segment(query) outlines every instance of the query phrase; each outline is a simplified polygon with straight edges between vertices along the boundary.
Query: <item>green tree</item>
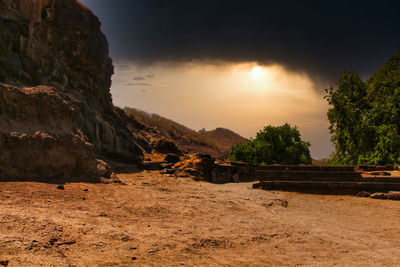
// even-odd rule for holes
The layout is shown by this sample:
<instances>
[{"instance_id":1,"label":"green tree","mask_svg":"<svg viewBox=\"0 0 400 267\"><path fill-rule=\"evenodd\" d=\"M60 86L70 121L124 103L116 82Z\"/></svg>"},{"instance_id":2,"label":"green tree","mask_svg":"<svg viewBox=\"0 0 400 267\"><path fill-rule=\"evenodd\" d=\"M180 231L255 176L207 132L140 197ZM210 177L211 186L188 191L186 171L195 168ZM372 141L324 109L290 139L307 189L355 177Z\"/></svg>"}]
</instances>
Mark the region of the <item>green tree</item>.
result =
<instances>
[{"instance_id":1,"label":"green tree","mask_svg":"<svg viewBox=\"0 0 400 267\"><path fill-rule=\"evenodd\" d=\"M365 82L362 81L357 72L353 71L345 72L339 77L338 87L335 89L332 87L326 90L326 98L330 106L328 113L328 119L331 124L329 128L332 134L332 141L335 146L335 151L332 156L331 163L340 164L396 164L400 163L400 49L399 52L388 59L386 63Z\"/></svg>"},{"instance_id":2,"label":"green tree","mask_svg":"<svg viewBox=\"0 0 400 267\"><path fill-rule=\"evenodd\" d=\"M373 125L376 134L376 138L373 151L370 152L367 158L370 162L374 162L378 164L396 164L400 163L400 49L399 52L389 58L385 64L380 67L378 71L373 74L367 82L368 86L368 92L367 101L372 104L368 114L368 121L369 125Z\"/></svg>"},{"instance_id":3,"label":"green tree","mask_svg":"<svg viewBox=\"0 0 400 267\"><path fill-rule=\"evenodd\" d=\"M330 106L328 113L328 119L330 123L329 129L332 135L331 139L335 147L335 151L332 157L332 162L338 164L356 164L360 156L365 153L368 149L373 137L372 131L365 122L367 113L370 108L366 100L367 94L367 85L361 79L357 72L353 71L342 72L342 74L339 78L337 90L332 87L326 90L326 98Z\"/></svg>"},{"instance_id":4,"label":"green tree","mask_svg":"<svg viewBox=\"0 0 400 267\"><path fill-rule=\"evenodd\" d=\"M312 162L309 149L310 143L302 141L300 133L296 127L292 127L288 124L277 127L271 126L267 126L262 130L257 133L256 138L244 143L239 143L231 147L230 160L239 161L260 164L310 164Z\"/></svg>"}]
</instances>

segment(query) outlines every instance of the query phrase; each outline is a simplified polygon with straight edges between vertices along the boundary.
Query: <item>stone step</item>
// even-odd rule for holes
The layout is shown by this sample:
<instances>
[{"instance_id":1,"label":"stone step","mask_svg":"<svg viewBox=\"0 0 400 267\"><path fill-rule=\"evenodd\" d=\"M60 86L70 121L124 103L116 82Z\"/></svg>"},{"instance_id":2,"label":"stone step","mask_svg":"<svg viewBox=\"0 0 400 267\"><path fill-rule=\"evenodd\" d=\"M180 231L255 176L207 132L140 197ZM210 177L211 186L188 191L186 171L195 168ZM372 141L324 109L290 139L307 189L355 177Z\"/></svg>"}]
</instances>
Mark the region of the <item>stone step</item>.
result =
<instances>
[{"instance_id":1,"label":"stone step","mask_svg":"<svg viewBox=\"0 0 400 267\"><path fill-rule=\"evenodd\" d=\"M362 177L360 173L352 171L294 171L278 170L274 171L266 170L257 170L256 175L260 181L277 180L290 180L297 181L301 180L310 181L359 181Z\"/></svg>"},{"instance_id":2,"label":"stone step","mask_svg":"<svg viewBox=\"0 0 400 267\"><path fill-rule=\"evenodd\" d=\"M327 166L307 165L259 165L255 168L258 170L265 170L276 171L280 170L293 171L354 171L354 166Z\"/></svg>"},{"instance_id":3,"label":"stone step","mask_svg":"<svg viewBox=\"0 0 400 267\"><path fill-rule=\"evenodd\" d=\"M265 190L277 190L308 193L325 194L354 195L361 191L367 191L372 193L379 192L400 191L400 183L369 182L337 182L315 181L285 181L277 180L273 181L261 181L261 188Z\"/></svg>"},{"instance_id":4,"label":"stone step","mask_svg":"<svg viewBox=\"0 0 400 267\"><path fill-rule=\"evenodd\" d=\"M374 165L358 165L357 168L362 170L365 171L393 171L395 169L393 165L378 166Z\"/></svg>"},{"instance_id":5,"label":"stone step","mask_svg":"<svg viewBox=\"0 0 400 267\"><path fill-rule=\"evenodd\" d=\"M382 176L372 176L368 177L362 177L361 182L372 182L389 183L400 183L400 177Z\"/></svg>"}]
</instances>

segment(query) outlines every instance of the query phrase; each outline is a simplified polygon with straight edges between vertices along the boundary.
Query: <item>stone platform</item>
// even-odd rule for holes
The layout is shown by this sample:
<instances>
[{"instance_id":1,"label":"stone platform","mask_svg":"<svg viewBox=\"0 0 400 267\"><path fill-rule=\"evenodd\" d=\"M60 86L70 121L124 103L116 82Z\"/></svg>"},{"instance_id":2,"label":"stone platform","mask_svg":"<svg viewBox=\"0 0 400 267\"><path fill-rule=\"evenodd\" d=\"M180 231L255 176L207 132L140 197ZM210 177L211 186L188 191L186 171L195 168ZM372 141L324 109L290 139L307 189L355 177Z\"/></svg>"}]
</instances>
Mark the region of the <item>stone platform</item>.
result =
<instances>
[{"instance_id":1,"label":"stone platform","mask_svg":"<svg viewBox=\"0 0 400 267\"><path fill-rule=\"evenodd\" d=\"M356 194L361 191L376 192L400 191L400 177L390 176L386 176L364 175L351 166L301 166L279 165L268 165L266 166L257 166L256 174L257 178L260 182L254 185L255 188L260 187L265 190L278 190L299 192L323 194Z\"/></svg>"}]
</instances>

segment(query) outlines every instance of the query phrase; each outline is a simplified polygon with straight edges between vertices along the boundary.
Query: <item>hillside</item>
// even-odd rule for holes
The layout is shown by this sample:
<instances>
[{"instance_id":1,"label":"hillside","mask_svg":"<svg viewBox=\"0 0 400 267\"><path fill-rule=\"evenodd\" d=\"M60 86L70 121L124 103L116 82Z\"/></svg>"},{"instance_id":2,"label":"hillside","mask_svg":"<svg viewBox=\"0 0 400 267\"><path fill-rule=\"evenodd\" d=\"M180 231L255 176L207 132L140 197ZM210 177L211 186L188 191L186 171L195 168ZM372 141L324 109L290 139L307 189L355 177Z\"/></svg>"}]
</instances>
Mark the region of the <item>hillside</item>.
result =
<instances>
[{"instance_id":1,"label":"hillside","mask_svg":"<svg viewBox=\"0 0 400 267\"><path fill-rule=\"evenodd\" d=\"M232 145L238 142L241 142L247 140L230 130L222 128L218 128L212 131L197 132L176 122L156 114L152 114L132 108L125 108L125 112L133 117L141 123L148 127L150 127L159 131L170 139L182 149L190 153L208 153L214 156L227 156Z\"/></svg>"},{"instance_id":2,"label":"hillside","mask_svg":"<svg viewBox=\"0 0 400 267\"><path fill-rule=\"evenodd\" d=\"M223 151L227 151L229 152L232 145L241 142L245 142L247 139L244 138L238 134L228 129L218 127L214 130L210 131L205 131L201 134L217 143L218 147Z\"/></svg>"}]
</instances>

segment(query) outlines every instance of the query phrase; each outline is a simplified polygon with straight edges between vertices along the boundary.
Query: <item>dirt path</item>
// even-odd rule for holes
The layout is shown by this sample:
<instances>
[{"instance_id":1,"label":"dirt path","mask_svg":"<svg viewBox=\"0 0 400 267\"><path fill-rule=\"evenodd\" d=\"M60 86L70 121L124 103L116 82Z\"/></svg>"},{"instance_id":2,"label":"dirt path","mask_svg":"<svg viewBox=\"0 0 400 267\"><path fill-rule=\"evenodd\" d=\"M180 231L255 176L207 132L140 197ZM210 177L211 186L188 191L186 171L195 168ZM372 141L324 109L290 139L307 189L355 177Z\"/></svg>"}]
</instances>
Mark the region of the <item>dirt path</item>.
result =
<instances>
[{"instance_id":1,"label":"dirt path","mask_svg":"<svg viewBox=\"0 0 400 267\"><path fill-rule=\"evenodd\" d=\"M155 172L118 175L126 185L110 184L66 184L64 190L59 190L55 184L12 182L0 183L0 261L9 261L9 266L231 266L363 266L400 266L400 202L384 200L367 199L345 196L326 196L256 190L251 188L251 183L217 185L181 178L177 179L161 175Z\"/></svg>"}]
</instances>

